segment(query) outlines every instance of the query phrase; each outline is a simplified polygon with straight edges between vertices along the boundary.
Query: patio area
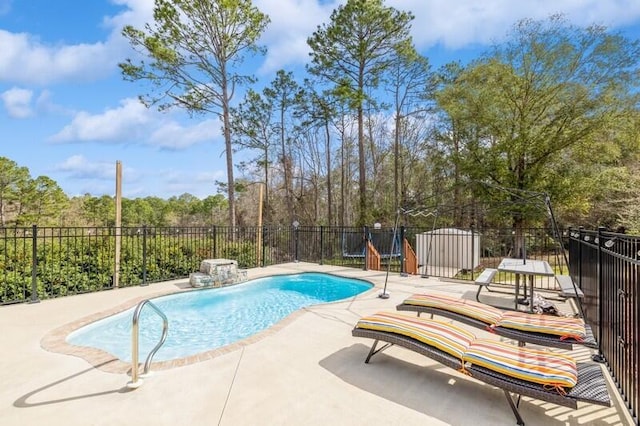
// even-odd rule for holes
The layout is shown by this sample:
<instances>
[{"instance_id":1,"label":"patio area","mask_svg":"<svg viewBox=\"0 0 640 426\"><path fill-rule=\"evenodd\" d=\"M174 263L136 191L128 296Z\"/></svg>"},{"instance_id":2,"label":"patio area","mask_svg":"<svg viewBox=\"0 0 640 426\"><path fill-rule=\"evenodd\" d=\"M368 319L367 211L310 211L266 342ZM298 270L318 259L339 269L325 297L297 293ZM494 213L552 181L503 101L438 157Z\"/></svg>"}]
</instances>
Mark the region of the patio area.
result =
<instances>
[{"instance_id":1,"label":"patio area","mask_svg":"<svg viewBox=\"0 0 640 426\"><path fill-rule=\"evenodd\" d=\"M377 297L385 282L385 272L302 263L292 263L248 270L249 279L267 275L313 271L326 272L371 281L377 288L346 301L310 307L290 316L271 329L225 349L201 361L170 368L152 369L153 373L138 390L128 390L128 374L107 372L108 366L94 366L84 359L43 349L43 340L50 336L52 331L85 317L137 300L183 289L188 279L49 300L36 304L25 304L0 307L0 328L2 335L0 367L0 422L3 426L22 425L256 425L513 425L515 420L501 390L482 383L405 349L393 347L373 358L370 364L363 363L372 341L351 337L351 331L359 317L383 310L394 311L396 305L412 294L431 290L474 300L477 286L417 276L401 277L396 272L389 275L388 288L389 300ZM634 424L609 378L609 392L614 405L609 408L585 404L574 410L524 397L519 410L527 425L629 425ZM482 299L511 306L514 298L492 292ZM571 352L577 361L590 361L593 350L578 347ZM572 312L573 306L554 301L564 312ZM474 329L475 334L490 334Z\"/></svg>"}]
</instances>

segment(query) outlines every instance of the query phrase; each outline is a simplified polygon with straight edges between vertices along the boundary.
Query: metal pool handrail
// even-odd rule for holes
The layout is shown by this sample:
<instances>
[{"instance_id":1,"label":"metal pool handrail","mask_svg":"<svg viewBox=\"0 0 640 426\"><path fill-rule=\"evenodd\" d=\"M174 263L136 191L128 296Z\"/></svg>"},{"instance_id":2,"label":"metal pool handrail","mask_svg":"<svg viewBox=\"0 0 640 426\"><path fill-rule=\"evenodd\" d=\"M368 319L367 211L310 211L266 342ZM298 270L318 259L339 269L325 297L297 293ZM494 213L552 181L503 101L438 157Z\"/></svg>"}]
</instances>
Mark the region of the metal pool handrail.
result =
<instances>
[{"instance_id":1,"label":"metal pool handrail","mask_svg":"<svg viewBox=\"0 0 640 426\"><path fill-rule=\"evenodd\" d=\"M138 361L139 355L139 317L144 306L148 304L163 320L163 327L161 339L158 343L150 352L146 359L144 366L143 375L147 375L149 371L152 359L155 354L166 341L168 330L168 320L165 314L155 305L150 300L145 299L137 305L133 315L132 326L132 361L131 380L126 386L130 388L136 388L142 385L143 381L139 379L138 375L139 365Z\"/></svg>"}]
</instances>

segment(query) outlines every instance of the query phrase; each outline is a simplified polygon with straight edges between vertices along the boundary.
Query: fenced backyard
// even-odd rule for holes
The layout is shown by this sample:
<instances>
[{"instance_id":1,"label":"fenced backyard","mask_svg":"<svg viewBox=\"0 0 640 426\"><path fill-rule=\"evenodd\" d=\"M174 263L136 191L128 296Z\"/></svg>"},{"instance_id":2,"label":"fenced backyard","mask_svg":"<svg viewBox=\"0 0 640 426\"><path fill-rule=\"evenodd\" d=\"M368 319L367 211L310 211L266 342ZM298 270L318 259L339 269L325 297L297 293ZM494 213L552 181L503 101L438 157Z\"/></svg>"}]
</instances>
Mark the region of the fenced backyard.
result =
<instances>
[{"instance_id":1,"label":"fenced backyard","mask_svg":"<svg viewBox=\"0 0 640 426\"><path fill-rule=\"evenodd\" d=\"M569 274L584 294L582 304L585 320L593 329L599 345L599 351L635 420L640 402L638 367L640 360L639 293L640 237L604 231L566 230L559 243L548 229L525 229L519 244L512 229L429 229L410 227L389 228L349 227L208 227L52 228L0 228L0 305L30 302L76 294L140 285L186 277L197 270L203 259L227 258L236 260L240 268L261 267L291 262L306 262L366 269L372 267L367 258L373 250L380 260L377 267L391 272L472 281L486 268L495 268L503 257L523 257L548 261L556 274ZM557 288L554 278L536 279L535 287L550 290ZM514 282L510 274L498 273L494 281L507 284ZM407 246L416 256L415 270L409 270Z\"/></svg>"},{"instance_id":2,"label":"fenced backyard","mask_svg":"<svg viewBox=\"0 0 640 426\"><path fill-rule=\"evenodd\" d=\"M436 230L404 227L377 229L365 227L164 227L99 227L43 228L34 226L26 228L0 228L0 304L20 303L121 287L140 285L186 277L197 270L203 259L224 258L237 260L239 268L261 267L296 261L369 269L366 259L372 245L379 255L381 269L407 273L404 240L417 252L418 275L472 280L486 267L495 267L503 257L516 255L514 236L510 229L459 230ZM529 229L524 232L526 256L544 259L560 270L567 270L560 248L545 229ZM543 288L552 288L553 282L536 283ZM509 277L497 276L499 282L509 282Z\"/></svg>"}]
</instances>

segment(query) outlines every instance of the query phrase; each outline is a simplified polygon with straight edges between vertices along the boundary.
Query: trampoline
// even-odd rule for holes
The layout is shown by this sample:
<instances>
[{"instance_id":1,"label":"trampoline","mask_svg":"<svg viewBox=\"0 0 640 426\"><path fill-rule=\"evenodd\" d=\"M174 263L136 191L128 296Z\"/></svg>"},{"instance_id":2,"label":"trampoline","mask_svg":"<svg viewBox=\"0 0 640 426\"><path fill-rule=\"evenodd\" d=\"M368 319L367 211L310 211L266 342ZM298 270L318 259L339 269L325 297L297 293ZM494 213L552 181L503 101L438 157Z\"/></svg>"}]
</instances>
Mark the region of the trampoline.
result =
<instances>
[{"instance_id":1,"label":"trampoline","mask_svg":"<svg viewBox=\"0 0 640 426\"><path fill-rule=\"evenodd\" d=\"M401 251L400 236L392 230L369 230L368 233L360 232L344 232L342 236L343 258L364 258L366 253L366 240L370 241L377 251L382 259L397 258L401 256Z\"/></svg>"}]
</instances>

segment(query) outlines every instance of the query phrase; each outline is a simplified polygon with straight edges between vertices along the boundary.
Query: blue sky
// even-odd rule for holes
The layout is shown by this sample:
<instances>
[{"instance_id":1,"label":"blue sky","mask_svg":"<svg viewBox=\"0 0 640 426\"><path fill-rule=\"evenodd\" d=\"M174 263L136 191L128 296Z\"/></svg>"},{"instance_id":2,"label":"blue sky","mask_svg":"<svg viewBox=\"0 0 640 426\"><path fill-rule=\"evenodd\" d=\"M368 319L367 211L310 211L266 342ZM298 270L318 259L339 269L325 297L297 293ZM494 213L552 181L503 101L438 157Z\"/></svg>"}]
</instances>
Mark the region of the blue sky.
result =
<instances>
[{"instance_id":1,"label":"blue sky","mask_svg":"<svg viewBox=\"0 0 640 426\"><path fill-rule=\"evenodd\" d=\"M113 195L115 191L115 162L123 161L123 195L129 198L152 196L167 198L187 192L201 198L217 193L214 180L226 181L223 146L219 123L215 117L189 117L182 111L160 112L145 108L136 100L144 87L122 80L117 64L132 55L129 45L120 35L122 26L129 24L139 27L152 20L153 0L0 0L0 154L29 169L32 177L45 175L55 180L68 195ZM542 19L560 12L576 25L601 24L635 39L640 37L640 0L387 0L386 5L414 13L412 36L418 48L436 67L452 60L467 60L502 38L516 21L524 17ZM254 0L254 5L270 16L271 22L260 43L269 49L265 57L249 61L247 72L255 75L261 84L268 84L280 68L301 76L308 57L307 38L320 24L327 22L331 11L344 1L318 0Z\"/></svg>"}]
</instances>

